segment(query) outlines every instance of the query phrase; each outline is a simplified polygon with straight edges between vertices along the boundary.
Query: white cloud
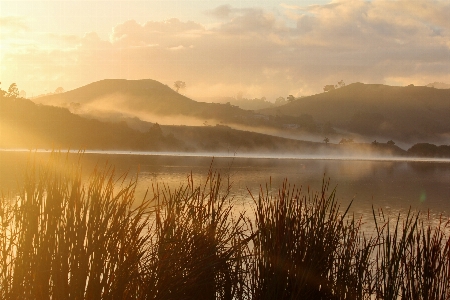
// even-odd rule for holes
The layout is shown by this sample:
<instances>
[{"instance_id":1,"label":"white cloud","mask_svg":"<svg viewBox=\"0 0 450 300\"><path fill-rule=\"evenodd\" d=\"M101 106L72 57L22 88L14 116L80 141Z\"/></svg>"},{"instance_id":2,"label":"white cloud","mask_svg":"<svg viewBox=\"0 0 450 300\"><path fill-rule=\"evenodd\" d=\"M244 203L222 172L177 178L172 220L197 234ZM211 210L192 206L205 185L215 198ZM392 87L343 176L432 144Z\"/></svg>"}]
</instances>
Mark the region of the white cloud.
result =
<instances>
[{"instance_id":1,"label":"white cloud","mask_svg":"<svg viewBox=\"0 0 450 300\"><path fill-rule=\"evenodd\" d=\"M236 9L233 9L231 5L227 4L225 5L223 5L219 6L212 10L206 11L206 14L209 15L213 16L220 19L226 19L231 17L234 12L236 12Z\"/></svg>"},{"instance_id":2,"label":"white cloud","mask_svg":"<svg viewBox=\"0 0 450 300\"><path fill-rule=\"evenodd\" d=\"M0 28L1 28L0 32L2 39L4 34L16 33L22 31L28 31L29 29L28 25L27 25L25 20L23 17L15 16L9 16L5 17L0 17Z\"/></svg>"},{"instance_id":3,"label":"white cloud","mask_svg":"<svg viewBox=\"0 0 450 300\"><path fill-rule=\"evenodd\" d=\"M3 68L16 70L15 75L19 78L21 73L40 72L32 78L58 78L66 81L53 84L69 89L97 80L108 78L151 78L170 85L176 80L184 80L188 86L184 93L193 97L234 95L241 90L250 97L266 96L270 100L290 94L302 95L320 92L323 85L334 83L342 79L348 83L357 81L378 83L423 84L436 81L450 82L450 17L450 4L446 1L405 1L374 0L370 2L362 1L335 1L326 5L317 5L305 7L285 6L286 14L285 18L258 8L235 8L231 6L220 6L206 13L219 19L217 25L207 27L196 22L171 19L161 22L149 21L142 24L132 20L116 25L112 30L109 40L103 40L94 32L81 37L67 36L53 36L55 40L61 41L57 50L49 51L42 42L27 48L20 53L9 52L6 56L8 60ZM296 18L296 25L287 22L287 18Z\"/></svg>"}]
</instances>

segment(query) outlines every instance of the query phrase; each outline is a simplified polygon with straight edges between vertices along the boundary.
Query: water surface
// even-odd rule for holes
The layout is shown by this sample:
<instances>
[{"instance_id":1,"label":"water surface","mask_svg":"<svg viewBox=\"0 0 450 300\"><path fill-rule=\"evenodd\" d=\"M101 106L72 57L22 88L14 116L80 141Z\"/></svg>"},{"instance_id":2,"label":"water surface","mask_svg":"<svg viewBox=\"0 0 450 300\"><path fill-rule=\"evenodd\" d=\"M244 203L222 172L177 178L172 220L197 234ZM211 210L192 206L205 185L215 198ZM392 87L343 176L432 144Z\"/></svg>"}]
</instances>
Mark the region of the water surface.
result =
<instances>
[{"instance_id":1,"label":"water surface","mask_svg":"<svg viewBox=\"0 0 450 300\"><path fill-rule=\"evenodd\" d=\"M389 216L412 209L429 212L434 216L442 214L446 217L450 216L450 160L401 160L376 158L372 159L337 159L314 157L236 157L224 155L213 158L212 154L183 156L167 153L160 155L154 153L130 152L90 153L83 153L82 161L85 175L89 175L95 166L103 166L107 163L114 167L118 175L128 172L129 176L139 174L139 181L137 189L137 198L143 197L147 189L153 186L165 184L172 188L186 184L187 176L192 173L195 182L199 183L204 182L210 167L222 175L225 184L229 179L232 184L232 194L239 208L251 210L252 201L249 191L256 197L261 186L265 188L271 182L269 189L274 193L286 178L292 186L301 187L305 194L308 189L316 191L321 189L323 179L330 179L330 188L336 188L338 199L344 207L354 200L350 211L368 220L372 217L372 206L377 209L382 208ZM27 152L0 151L0 187L3 191L14 189L20 181L29 156ZM44 162L48 159L49 153L36 153L36 160ZM70 154L71 159L76 159L77 154Z\"/></svg>"}]
</instances>

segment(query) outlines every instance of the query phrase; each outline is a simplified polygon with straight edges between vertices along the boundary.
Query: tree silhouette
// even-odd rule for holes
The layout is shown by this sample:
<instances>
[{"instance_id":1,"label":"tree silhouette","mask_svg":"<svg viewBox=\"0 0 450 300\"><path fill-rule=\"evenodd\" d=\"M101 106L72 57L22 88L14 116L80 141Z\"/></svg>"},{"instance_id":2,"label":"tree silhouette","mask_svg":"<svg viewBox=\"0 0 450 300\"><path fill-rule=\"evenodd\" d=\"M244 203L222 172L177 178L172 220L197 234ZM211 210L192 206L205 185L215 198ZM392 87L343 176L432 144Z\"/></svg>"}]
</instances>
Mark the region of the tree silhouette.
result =
<instances>
[{"instance_id":1,"label":"tree silhouette","mask_svg":"<svg viewBox=\"0 0 450 300\"><path fill-rule=\"evenodd\" d=\"M335 86L333 85L325 85L323 89L325 93L326 92L336 89L335 88Z\"/></svg>"},{"instance_id":2,"label":"tree silhouette","mask_svg":"<svg viewBox=\"0 0 450 300\"><path fill-rule=\"evenodd\" d=\"M6 95L6 91L4 91L4 90L0 88L0 97L4 97ZM1 85L1 81L0 83Z\"/></svg>"},{"instance_id":3,"label":"tree silhouette","mask_svg":"<svg viewBox=\"0 0 450 300\"><path fill-rule=\"evenodd\" d=\"M55 94L63 93L65 91L62 87L58 87L55 91Z\"/></svg>"},{"instance_id":4,"label":"tree silhouette","mask_svg":"<svg viewBox=\"0 0 450 300\"><path fill-rule=\"evenodd\" d=\"M287 98L288 101L291 102L295 100L295 97L293 95L289 95Z\"/></svg>"},{"instance_id":5,"label":"tree silhouette","mask_svg":"<svg viewBox=\"0 0 450 300\"><path fill-rule=\"evenodd\" d=\"M327 144L329 143L329 138L325 137L323 141Z\"/></svg>"},{"instance_id":6,"label":"tree silhouette","mask_svg":"<svg viewBox=\"0 0 450 300\"><path fill-rule=\"evenodd\" d=\"M19 95L19 91L16 83L13 83L9 86L6 96L12 98L17 98Z\"/></svg>"},{"instance_id":7,"label":"tree silhouette","mask_svg":"<svg viewBox=\"0 0 450 300\"><path fill-rule=\"evenodd\" d=\"M340 80L337 85L339 87L344 87L346 85L344 81L342 80Z\"/></svg>"},{"instance_id":8,"label":"tree silhouette","mask_svg":"<svg viewBox=\"0 0 450 300\"><path fill-rule=\"evenodd\" d=\"M395 142L393 140L389 140L387 143L387 145L395 145Z\"/></svg>"},{"instance_id":9,"label":"tree silhouette","mask_svg":"<svg viewBox=\"0 0 450 300\"><path fill-rule=\"evenodd\" d=\"M282 105L286 103L286 99L283 97L279 97L275 100L275 104L278 105Z\"/></svg>"},{"instance_id":10,"label":"tree silhouette","mask_svg":"<svg viewBox=\"0 0 450 300\"><path fill-rule=\"evenodd\" d=\"M186 83L182 81L177 81L175 82L174 83L174 87L176 90L176 92L179 92L180 89L182 89L186 88Z\"/></svg>"}]
</instances>

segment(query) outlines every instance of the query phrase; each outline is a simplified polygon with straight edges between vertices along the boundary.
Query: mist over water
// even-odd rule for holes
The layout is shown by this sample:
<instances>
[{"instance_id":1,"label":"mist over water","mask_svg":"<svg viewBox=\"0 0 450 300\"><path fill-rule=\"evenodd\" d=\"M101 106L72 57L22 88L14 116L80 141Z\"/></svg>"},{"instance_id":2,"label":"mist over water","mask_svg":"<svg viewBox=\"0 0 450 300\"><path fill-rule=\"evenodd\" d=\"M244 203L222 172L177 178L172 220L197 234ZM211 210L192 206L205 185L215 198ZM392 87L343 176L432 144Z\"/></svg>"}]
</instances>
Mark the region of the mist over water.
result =
<instances>
[{"instance_id":1,"label":"mist over water","mask_svg":"<svg viewBox=\"0 0 450 300\"><path fill-rule=\"evenodd\" d=\"M242 156L230 154L214 155L194 153L188 155L177 153L168 153L162 154L143 152L111 151L106 152L86 151L82 158L83 174L87 179L95 166L103 167L107 164L114 167L118 176L128 172L129 178L138 174L137 199L141 199L149 188L150 195L153 187L166 185L171 188L186 185L188 175L192 173L195 182L202 183L206 178L209 167L221 174L224 186L229 181L232 185L231 194L235 201L238 209L251 211L252 200L249 190L256 198L261 188L275 194L286 178L292 187L301 188L305 194L308 190L320 192L323 180L330 180L330 191L336 187L336 196L344 209L353 198L353 203L350 211L368 223L372 223L372 208L377 209L381 208L386 214L394 217L400 212L406 213L409 208L429 213L437 218L441 214L448 218L450 214L450 160L381 158L363 159L339 157L298 157ZM29 152L23 151L0 151L0 188L3 192L16 189L26 165ZM36 156L36 163L46 163L50 153L42 150ZM74 161L78 154L74 153L68 156Z\"/></svg>"}]
</instances>

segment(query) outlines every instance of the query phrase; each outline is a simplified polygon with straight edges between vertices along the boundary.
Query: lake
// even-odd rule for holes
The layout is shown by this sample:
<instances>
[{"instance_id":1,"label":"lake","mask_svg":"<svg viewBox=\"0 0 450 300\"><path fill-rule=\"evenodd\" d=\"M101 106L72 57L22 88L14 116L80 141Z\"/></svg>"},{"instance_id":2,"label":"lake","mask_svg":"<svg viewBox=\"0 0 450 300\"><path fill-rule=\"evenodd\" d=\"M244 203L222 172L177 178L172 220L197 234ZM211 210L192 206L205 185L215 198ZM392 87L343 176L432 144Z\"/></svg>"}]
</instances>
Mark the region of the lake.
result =
<instances>
[{"instance_id":1,"label":"lake","mask_svg":"<svg viewBox=\"0 0 450 300\"><path fill-rule=\"evenodd\" d=\"M250 157L221 154L213 158L213 154L193 154L185 156L178 153L163 153L165 154L138 152L99 152L91 151L83 154L82 161L86 178L96 165L103 166L107 163L115 168L117 176L127 172L130 177L139 173L139 180L137 188L137 198L142 198L146 190L156 184L165 184L172 188L186 184L187 176L192 172L194 183L203 183L210 167L220 173L225 182L229 178L232 185L231 195L235 198L237 208L251 211L252 200L248 190L257 197L260 186L264 186L271 181L271 191L275 192L286 178L291 185L301 187L306 194L308 187L314 191L320 191L323 178L330 179L330 188L336 188L337 197L343 207L348 205L353 198L351 211L366 220L372 219L372 206L377 209L382 208L386 214L394 216L399 212L405 212L411 207L416 210L428 212L436 217L441 214L450 217L450 160L404 159L333 158L325 157L262 157L254 156ZM0 187L3 192L15 190L22 176L30 152L24 151L9 151L1 150L0 155ZM37 161L46 162L50 153L43 151L36 153ZM76 159L78 154L70 154L71 159Z\"/></svg>"}]
</instances>

